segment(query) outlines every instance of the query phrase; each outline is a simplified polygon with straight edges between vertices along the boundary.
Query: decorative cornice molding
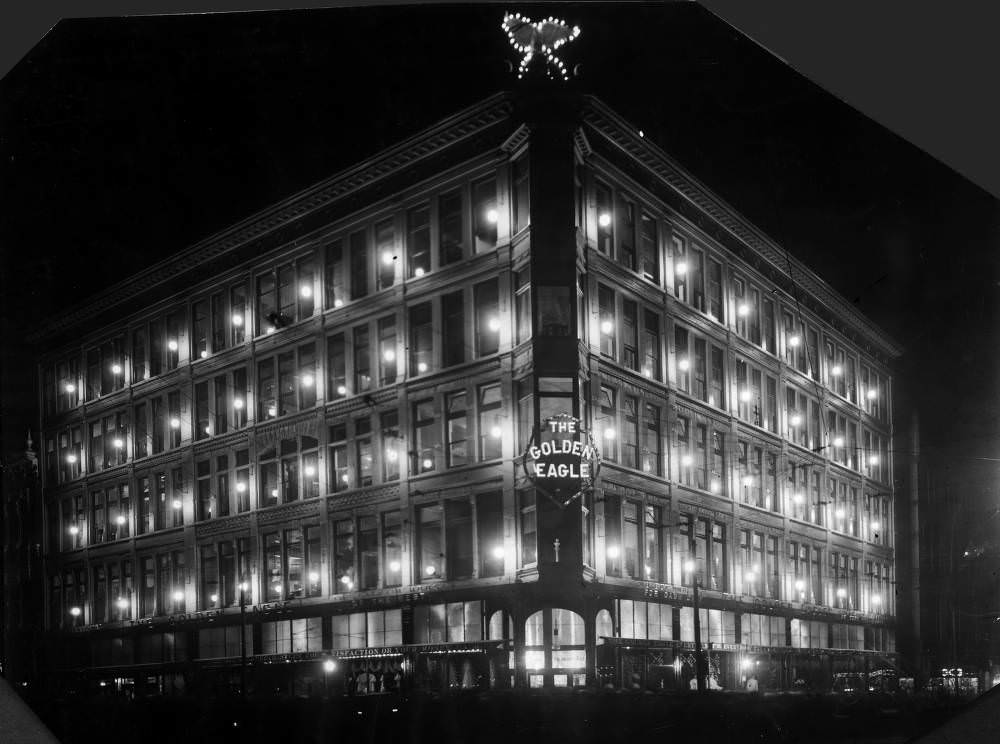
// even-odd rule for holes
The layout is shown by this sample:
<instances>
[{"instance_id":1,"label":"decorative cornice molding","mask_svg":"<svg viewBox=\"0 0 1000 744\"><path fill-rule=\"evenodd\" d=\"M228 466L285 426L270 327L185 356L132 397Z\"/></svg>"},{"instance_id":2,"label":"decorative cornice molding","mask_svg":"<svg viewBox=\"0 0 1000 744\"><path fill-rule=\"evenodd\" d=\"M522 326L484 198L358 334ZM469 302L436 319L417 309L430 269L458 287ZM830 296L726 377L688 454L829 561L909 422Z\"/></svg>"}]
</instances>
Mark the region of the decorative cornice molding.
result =
<instances>
[{"instance_id":1,"label":"decorative cornice molding","mask_svg":"<svg viewBox=\"0 0 1000 744\"><path fill-rule=\"evenodd\" d=\"M368 160L320 182L197 243L184 251L122 281L48 321L29 336L29 340L38 343L55 334L73 327L106 310L150 290L178 275L191 270L319 209L414 165L507 119L513 110L508 93L498 93L405 140Z\"/></svg>"},{"instance_id":2,"label":"decorative cornice molding","mask_svg":"<svg viewBox=\"0 0 1000 744\"><path fill-rule=\"evenodd\" d=\"M583 109L583 120L593 133L601 137L660 178L661 181L766 261L775 269L843 318L888 356L897 357L903 353L903 348L869 320L853 308L838 292L791 254L768 237L678 164L659 148L635 133L625 120L597 98L588 95L587 104Z\"/></svg>"}]
</instances>

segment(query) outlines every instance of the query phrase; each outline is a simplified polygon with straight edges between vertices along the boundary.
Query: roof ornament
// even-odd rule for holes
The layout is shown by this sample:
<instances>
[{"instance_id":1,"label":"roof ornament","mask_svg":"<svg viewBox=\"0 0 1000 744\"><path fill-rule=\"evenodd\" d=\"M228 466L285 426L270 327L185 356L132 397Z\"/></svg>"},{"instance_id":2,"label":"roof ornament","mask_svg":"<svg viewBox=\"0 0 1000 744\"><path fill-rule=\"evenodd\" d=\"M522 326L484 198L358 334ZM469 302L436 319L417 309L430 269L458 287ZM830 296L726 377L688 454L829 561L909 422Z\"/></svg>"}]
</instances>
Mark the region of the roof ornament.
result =
<instances>
[{"instance_id":1,"label":"roof ornament","mask_svg":"<svg viewBox=\"0 0 1000 744\"><path fill-rule=\"evenodd\" d=\"M562 61L554 53L564 44L572 41L580 35L580 28L576 26L571 27L563 21L552 16L536 22L519 13L506 13L501 26L507 35L510 44L523 55L517 73L518 79L522 79L535 55L544 55L546 76L550 79L554 78L553 71L563 80L569 80L569 75Z\"/></svg>"}]
</instances>

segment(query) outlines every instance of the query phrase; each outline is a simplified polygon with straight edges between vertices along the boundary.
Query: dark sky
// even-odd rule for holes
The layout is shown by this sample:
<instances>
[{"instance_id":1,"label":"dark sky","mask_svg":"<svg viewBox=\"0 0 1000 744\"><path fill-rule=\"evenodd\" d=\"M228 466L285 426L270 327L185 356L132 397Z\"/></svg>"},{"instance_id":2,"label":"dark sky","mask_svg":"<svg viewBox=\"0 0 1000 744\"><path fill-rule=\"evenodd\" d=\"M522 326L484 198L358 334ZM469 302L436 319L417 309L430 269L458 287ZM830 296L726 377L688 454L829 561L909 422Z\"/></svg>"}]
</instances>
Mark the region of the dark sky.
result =
<instances>
[{"instance_id":1,"label":"dark sky","mask_svg":"<svg viewBox=\"0 0 1000 744\"><path fill-rule=\"evenodd\" d=\"M5 449L21 437L19 377L10 370L25 326L391 144L455 110L513 84L503 60L516 60L498 26L506 5L357 9L62 21L1 82L0 244L4 249ZM968 457L1000 457L997 350L1000 346L1000 211L994 198L814 84L697 4L521 7L532 18L553 13L583 27L581 38L564 48L567 63L580 63L583 83L779 242L810 265L909 350L898 371L921 410L925 439L964 467ZM992 464L977 490L997 496Z\"/></svg>"}]
</instances>

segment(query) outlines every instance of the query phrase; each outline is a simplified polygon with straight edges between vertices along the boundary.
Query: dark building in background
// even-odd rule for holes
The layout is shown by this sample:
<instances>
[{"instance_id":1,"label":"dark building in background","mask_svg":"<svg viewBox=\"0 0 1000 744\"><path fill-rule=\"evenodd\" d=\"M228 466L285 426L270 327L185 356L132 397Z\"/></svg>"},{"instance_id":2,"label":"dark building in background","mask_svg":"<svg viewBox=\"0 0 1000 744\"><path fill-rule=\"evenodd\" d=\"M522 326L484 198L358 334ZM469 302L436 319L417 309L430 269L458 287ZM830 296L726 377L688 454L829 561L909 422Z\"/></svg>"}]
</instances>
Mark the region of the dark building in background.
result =
<instances>
[{"instance_id":1,"label":"dark building in background","mask_svg":"<svg viewBox=\"0 0 1000 744\"><path fill-rule=\"evenodd\" d=\"M102 292L39 330L43 483L45 496L45 624L53 681L62 686L146 693L229 692L244 684L257 693L381 692L401 688L615 686L687 689L694 673L693 583L698 583L711 686L738 687L753 673L764 687L829 686L834 674L895 666L896 613L891 362L901 349L809 269L741 217L597 98L533 82L517 92L491 98ZM579 419L600 450L601 468L593 490L560 502L527 478L523 455L554 415Z\"/></svg>"},{"instance_id":2,"label":"dark building in background","mask_svg":"<svg viewBox=\"0 0 1000 744\"><path fill-rule=\"evenodd\" d=\"M41 668L38 663L38 653L43 641L40 622L44 614L42 555L43 518L41 481L39 476L37 455L29 433L23 452L4 457L0 470L3 478L0 492L0 573L3 582L0 597L0 674L14 687L26 687L38 681Z\"/></svg>"}]
</instances>

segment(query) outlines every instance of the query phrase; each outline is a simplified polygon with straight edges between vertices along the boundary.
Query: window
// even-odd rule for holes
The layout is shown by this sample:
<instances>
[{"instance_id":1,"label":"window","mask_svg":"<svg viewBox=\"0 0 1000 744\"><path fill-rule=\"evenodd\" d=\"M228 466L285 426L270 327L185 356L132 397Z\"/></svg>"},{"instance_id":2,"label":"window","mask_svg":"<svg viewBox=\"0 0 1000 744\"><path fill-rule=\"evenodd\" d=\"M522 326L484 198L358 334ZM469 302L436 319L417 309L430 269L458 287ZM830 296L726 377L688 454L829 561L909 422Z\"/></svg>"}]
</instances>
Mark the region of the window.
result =
<instances>
[{"instance_id":1,"label":"window","mask_svg":"<svg viewBox=\"0 0 1000 744\"><path fill-rule=\"evenodd\" d=\"M643 339L642 350L643 358L642 371L644 376L658 381L662 379L660 356L660 343L659 318L657 314L648 310L643 310Z\"/></svg>"},{"instance_id":2,"label":"window","mask_svg":"<svg viewBox=\"0 0 1000 744\"><path fill-rule=\"evenodd\" d=\"M627 368L638 371L638 323L636 303L628 300L623 300L622 305L622 364Z\"/></svg>"},{"instance_id":3,"label":"window","mask_svg":"<svg viewBox=\"0 0 1000 744\"><path fill-rule=\"evenodd\" d=\"M442 529L443 511L441 504L432 504L416 508L417 520L417 541L418 573L419 581L435 580L441 578L443 569L442 561L443 555Z\"/></svg>"},{"instance_id":4,"label":"window","mask_svg":"<svg viewBox=\"0 0 1000 744\"><path fill-rule=\"evenodd\" d=\"M600 353L611 358L616 358L616 338L615 334L616 328L615 297L614 292L609 288L603 285L598 285L599 326L600 334Z\"/></svg>"},{"instance_id":5,"label":"window","mask_svg":"<svg viewBox=\"0 0 1000 744\"><path fill-rule=\"evenodd\" d=\"M395 383L397 375L396 323L394 316L386 316L378 320L380 383L383 386Z\"/></svg>"},{"instance_id":6,"label":"window","mask_svg":"<svg viewBox=\"0 0 1000 744\"><path fill-rule=\"evenodd\" d=\"M425 303L409 308L410 349L409 372L411 376L423 374L431 370L433 359L433 325L431 303Z\"/></svg>"},{"instance_id":7,"label":"window","mask_svg":"<svg viewBox=\"0 0 1000 744\"><path fill-rule=\"evenodd\" d=\"M462 291L443 295L441 299L443 327L442 340L443 366L448 367L464 363L466 345L465 338L464 311L464 295Z\"/></svg>"},{"instance_id":8,"label":"window","mask_svg":"<svg viewBox=\"0 0 1000 744\"><path fill-rule=\"evenodd\" d=\"M343 242L340 238L326 245L324 250L325 256L325 308L330 309L335 309L343 306L344 302L347 301L346 276L343 254Z\"/></svg>"},{"instance_id":9,"label":"window","mask_svg":"<svg viewBox=\"0 0 1000 744\"><path fill-rule=\"evenodd\" d=\"M257 277L257 334L267 334L311 316L314 310L315 272L312 256L305 256L292 263L282 264Z\"/></svg>"},{"instance_id":10,"label":"window","mask_svg":"<svg viewBox=\"0 0 1000 744\"><path fill-rule=\"evenodd\" d=\"M527 156L523 156L512 163L511 170L511 197L514 221L513 230L515 234L528 226L530 219L530 198L529 169Z\"/></svg>"},{"instance_id":11,"label":"window","mask_svg":"<svg viewBox=\"0 0 1000 744\"><path fill-rule=\"evenodd\" d=\"M534 565L537 561L537 529L536 496L534 490L526 489L517 492L519 516L520 565L524 567Z\"/></svg>"},{"instance_id":12,"label":"window","mask_svg":"<svg viewBox=\"0 0 1000 744\"><path fill-rule=\"evenodd\" d=\"M440 196L438 200L439 238L439 262L442 267L461 260L464 254L464 222L462 206L462 190L456 189Z\"/></svg>"},{"instance_id":13,"label":"window","mask_svg":"<svg viewBox=\"0 0 1000 744\"><path fill-rule=\"evenodd\" d=\"M327 369L328 379L326 395L328 399L346 396L348 392L346 384L346 359L344 333L339 333L327 338Z\"/></svg>"},{"instance_id":14,"label":"window","mask_svg":"<svg viewBox=\"0 0 1000 744\"><path fill-rule=\"evenodd\" d=\"M662 466L660 416L660 407L646 403L644 407L642 448L642 468L644 472L651 473L658 476L662 476Z\"/></svg>"},{"instance_id":15,"label":"window","mask_svg":"<svg viewBox=\"0 0 1000 744\"><path fill-rule=\"evenodd\" d=\"M520 344L530 339L532 335L532 304L531 289L530 266L526 266L525 268L515 273L516 342Z\"/></svg>"},{"instance_id":16,"label":"window","mask_svg":"<svg viewBox=\"0 0 1000 744\"><path fill-rule=\"evenodd\" d=\"M466 464L470 461L468 449L468 437L467 398L466 391L447 392L445 396L446 420L446 454L448 467L458 467Z\"/></svg>"},{"instance_id":17,"label":"window","mask_svg":"<svg viewBox=\"0 0 1000 744\"><path fill-rule=\"evenodd\" d=\"M303 597L306 592L303 555L303 540L301 528L292 528L278 532L264 533L262 540L264 547L264 564L266 568L264 595L265 601L271 601Z\"/></svg>"},{"instance_id":18,"label":"window","mask_svg":"<svg viewBox=\"0 0 1000 744\"><path fill-rule=\"evenodd\" d=\"M374 455L372 450L371 427L371 422L369 418L365 417L354 420L356 455L357 487L364 487L372 485L374 473Z\"/></svg>"},{"instance_id":19,"label":"window","mask_svg":"<svg viewBox=\"0 0 1000 744\"><path fill-rule=\"evenodd\" d=\"M86 400L93 400L100 396L109 394L121 390L124 386L125 377L124 372L124 337L116 337L86 351L87 353Z\"/></svg>"},{"instance_id":20,"label":"window","mask_svg":"<svg viewBox=\"0 0 1000 744\"><path fill-rule=\"evenodd\" d=\"M478 573L480 577L502 576L504 572L505 559L502 499L502 492L490 492L477 495L475 499L476 513L477 544L479 549Z\"/></svg>"},{"instance_id":21,"label":"window","mask_svg":"<svg viewBox=\"0 0 1000 744\"><path fill-rule=\"evenodd\" d=\"M414 457L413 472L422 473L434 470L437 457L437 451L440 447L440 439L439 430L435 416L433 399L427 399L413 403L413 459Z\"/></svg>"},{"instance_id":22,"label":"window","mask_svg":"<svg viewBox=\"0 0 1000 744\"><path fill-rule=\"evenodd\" d=\"M599 389L598 408L598 415L595 428L602 458L606 459L612 462L617 462L617 448L616 443L618 434L616 425L617 413L616 401L617 391L609 386L601 385Z\"/></svg>"},{"instance_id":23,"label":"window","mask_svg":"<svg viewBox=\"0 0 1000 744\"><path fill-rule=\"evenodd\" d=\"M133 383L153 376L157 376L176 368L181 361L187 361L187 342L183 310L176 310L143 323L133 331L132 337L133 341L132 347Z\"/></svg>"},{"instance_id":24,"label":"window","mask_svg":"<svg viewBox=\"0 0 1000 744\"><path fill-rule=\"evenodd\" d=\"M501 390L499 382L480 386L477 391L478 426L479 440L479 457L480 461L496 459L502 456L501 405Z\"/></svg>"},{"instance_id":25,"label":"window","mask_svg":"<svg viewBox=\"0 0 1000 744\"><path fill-rule=\"evenodd\" d=\"M473 221L475 250L476 254L492 250L497 246L497 217L496 177L491 175L472 184ZM513 172L514 180L514 190L513 197L515 220L514 232L517 232L528 224L528 171L526 158L515 163Z\"/></svg>"},{"instance_id":26,"label":"window","mask_svg":"<svg viewBox=\"0 0 1000 744\"><path fill-rule=\"evenodd\" d=\"M475 285L474 290L475 314L476 352L479 357L486 356L496 353L499 347L499 332L500 328L498 298L498 281L494 279Z\"/></svg>"},{"instance_id":27,"label":"window","mask_svg":"<svg viewBox=\"0 0 1000 744\"><path fill-rule=\"evenodd\" d=\"M328 490L335 493L349 488L350 480L348 461L346 426L342 423L329 426L328 444Z\"/></svg>"},{"instance_id":28,"label":"window","mask_svg":"<svg viewBox=\"0 0 1000 744\"><path fill-rule=\"evenodd\" d=\"M396 410L382 412L380 419L382 440L383 466L383 482L399 479L400 474L399 457L402 444L398 424L398 414Z\"/></svg>"},{"instance_id":29,"label":"window","mask_svg":"<svg viewBox=\"0 0 1000 744\"><path fill-rule=\"evenodd\" d=\"M402 529L400 511L394 511L382 513L382 557L384 569L384 586L399 586L402 582L401 560L402 552Z\"/></svg>"},{"instance_id":30,"label":"window","mask_svg":"<svg viewBox=\"0 0 1000 744\"><path fill-rule=\"evenodd\" d=\"M258 362L258 419L262 421L279 416L291 414L314 406L316 402L315 381L315 343L309 343L280 353L276 356ZM245 403L238 408L242 411Z\"/></svg>"},{"instance_id":31,"label":"window","mask_svg":"<svg viewBox=\"0 0 1000 744\"><path fill-rule=\"evenodd\" d=\"M367 243L367 231L363 229L351 234L349 239L350 245L350 300L356 300L366 296L369 291L369 273Z\"/></svg>"},{"instance_id":32,"label":"window","mask_svg":"<svg viewBox=\"0 0 1000 744\"><path fill-rule=\"evenodd\" d=\"M643 210L641 217L639 241L640 257L640 266L643 276L654 283L659 283L659 248L656 219Z\"/></svg>"},{"instance_id":33,"label":"window","mask_svg":"<svg viewBox=\"0 0 1000 744\"><path fill-rule=\"evenodd\" d=\"M57 408L61 412L75 408L80 403L80 395L79 388L80 384L79 359L71 358L56 364ZM141 377L133 379L144 379Z\"/></svg>"},{"instance_id":34,"label":"window","mask_svg":"<svg viewBox=\"0 0 1000 744\"><path fill-rule=\"evenodd\" d=\"M375 252L378 262L378 289L382 290L391 287L395 282L397 273L396 269L397 261L397 256L394 232L393 220L389 218L376 223L374 227L375 243Z\"/></svg>"},{"instance_id":35,"label":"window","mask_svg":"<svg viewBox=\"0 0 1000 744\"><path fill-rule=\"evenodd\" d=\"M354 394L370 391L372 386L371 357L368 324L355 327L353 332L354 348Z\"/></svg>"},{"instance_id":36,"label":"window","mask_svg":"<svg viewBox=\"0 0 1000 744\"><path fill-rule=\"evenodd\" d=\"M636 270L636 251L635 247L636 227L636 210L634 202L623 195L619 194L616 213L616 235L618 239L618 247L617 260L625 267L632 271Z\"/></svg>"},{"instance_id":37,"label":"window","mask_svg":"<svg viewBox=\"0 0 1000 744\"><path fill-rule=\"evenodd\" d=\"M409 278L420 277L431 271L431 257L430 212L429 205L423 205L407 210L407 261Z\"/></svg>"},{"instance_id":38,"label":"window","mask_svg":"<svg viewBox=\"0 0 1000 744\"><path fill-rule=\"evenodd\" d=\"M317 452L318 439L307 435L282 439L264 447L258 452L259 470L258 474L259 502L260 506L271 506L281 503L286 503L304 498L314 498L320 495Z\"/></svg>"},{"instance_id":39,"label":"window","mask_svg":"<svg viewBox=\"0 0 1000 744\"><path fill-rule=\"evenodd\" d=\"M721 591L725 591L727 586L725 547L725 524L705 518L694 519L692 515L682 515L681 531L681 543L686 541L688 548L687 556L695 561L695 573L705 588ZM691 574L682 570L683 582L684 586L691 586L693 578Z\"/></svg>"}]
</instances>

